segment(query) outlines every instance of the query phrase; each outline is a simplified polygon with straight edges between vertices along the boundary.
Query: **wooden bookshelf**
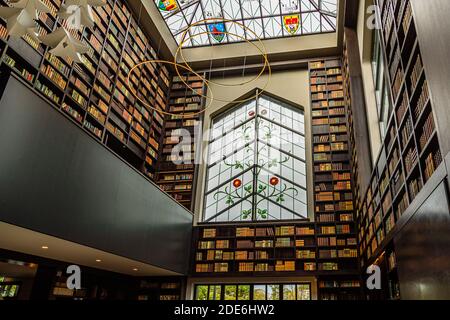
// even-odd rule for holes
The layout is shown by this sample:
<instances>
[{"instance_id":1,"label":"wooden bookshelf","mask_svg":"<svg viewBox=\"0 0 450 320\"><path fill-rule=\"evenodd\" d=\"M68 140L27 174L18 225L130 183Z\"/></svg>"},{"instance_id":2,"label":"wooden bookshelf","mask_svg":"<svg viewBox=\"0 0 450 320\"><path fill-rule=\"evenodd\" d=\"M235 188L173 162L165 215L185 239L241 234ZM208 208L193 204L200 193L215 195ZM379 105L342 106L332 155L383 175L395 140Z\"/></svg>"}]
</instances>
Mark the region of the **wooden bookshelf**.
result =
<instances>
[{"instance_id":1,"label":"wooden bookshelf","mask_svg":"<svg viewBox=\"0 0 450 320\"><path fill-rule=\"evenodd\" d=\"M183 291L185 287L185 284L182 277L155 277L153 278L144 278L139 281L139 286L137 300L142 301L164 301L181 300L184 295Z\"/></svg>"},{"instance_id":2,"label":"wooden bookshelf","mask_svg":"<svg viewBox=\"0 0 450 320\"><path fill-rule=\"evenodd\" d=\"M391 86L391 95L394 111L390 116L387 127L387 132L367 190L362 190L357 207L357 218L359 249L362 267L372 263L382 256L388 256L393 262L395 255L392 240L396 224L435 171L442 161L441 150L435 127L435 117L428 87L426 74L423 65L410 0L380 0L376 2L380 9L382 28L381 35L382 45L386 59L387 71ZM399 299L398 278L394 267L389 272L389 298ZM344 62L346 54L344 49Z\"/></svg>"},{"instance_id":3,"label":"wooden bookshelf","mask_svg":"<svg viewBox=\"0 0 450 320\"><path fill-rule=\"evenodd\" d=\"M344 92L342 65L340 59L328 59L310 62L309 67L312 110L313 155L314 165L314 209L316 229L318 267L318 271L335 271L341 269L340 265L357 265L356 230L354 220L354 209L351 159L352 141L350 136L352 132L347 130L347 109Z\"/></svg>"},{"instance_id":4,"label":"wooden bookshelf","mask_svg":"<svg viewBox=\"0 0 450 320\"><path fill-rule=\"evenodd\" d=\"M395 109L389 120L387 134L383 144L383 148L372 176L372 182L365 194L359 208L359 235L361 246L361 251L367 261L371 259L387 235L393 230L393 226L424 186L442 161L441 151L435 128L435 117L428 89L427 80L423 66L412 13L410 0L388 0L377 2L381 9L383 46L386 54L393 99ZM379 211L382 218L380 223L374 223ZM374 228L369 233L368 228Z\"/></svg>"},{"instance_id":5,"label":"wooden bookshelf","mask_svg":"<svg viewBox=\"0 0 450 320\"><path fill-rule=\"evenodd\" d=\"M302 222L289 224L261 224L257 223L246 225L234 225L222 226L216 225L196 227L194 231L194 252L192 268L192 273L198 276L210 276L214 274L241 276L268 274L275 276L282 276L286 274L294 274L313 275L330 272L352 272L357 273L357 264L348 262L355 259L357 254L357 247L356 238L346 238L344 243L338 235L333 235L339 239L322 247L317 244L317 227L315 223ZM325 252L330 253L327 257Z\"/></svg>"},{"instance_id":6,"label":"wooden bookshelf","mask_svg":"<svg viewBox=\"0 0 450 320\"><path fill-rule=\"evenodd\" d=\"M355 190L353 181L357 160L354 148L354 133L352 129L352 121L348 86L344 85L347 80L341 69L345 68L340 59L326 59L310 62L309 67L312 110L313 155L314 167L314 209L317 249L317 274L327 273L327 277L319 277L318 295L320 300L357 299L361 297L360 277L358 271L358 254L355 220ZM344 278L333 276L343 269L354 270Z\"/></svg>"},{"instance_id":7,"label":"wooden bookshelf","mask_svg":"<svg viewBox=\"0 0 450 320\"><path fill-rule=\"evenodd\" d=\"M318 277L318 300L357 300L361 298L360 294L361 288L361 282L351 277L345 276L338 276L334 277Z\"/></svg>"},{"instance_id":8,"label":"wooden bookshelf","mask_svg":"<svg viewBox=\"0 0 450 320\"><path fill-rule=\"evenodd\" d=\"M1 51L1 68L8 68L23 78L37 91L47 98L49 103L70 117L79 126L100 142L106 145L129 163L149 177L153 179L163 133L164 121L163 117L153 110L142 105L132 94L126 80L128 72L137 62L155 58L157 55L151 41L138 25L125 0L108 0L104 7L93 7L93 14L96 22L94 27L72 32L73 36L89 46L89 51L85 56L83 63L75 63L68 58L52 56L48 48L26 36L20 39L6 37L5 21L0 21ZM144 101L160 110L166 110L169 87L169 71L166 66L149 64L136 71L131 78L133 88ZM37 21L38 31L41 35L47 34L62 26L63 21L55 16L61 5L62 0L44 0L46 4L52 8L52 14L40 13ZM3 0L1 5L7 5Z\"/></svg>"},{"instance_id":9,"label":"wooden bookshelf","mask_svg":"<svg viewBox=\"0 0 450 320\"><path fill-rule=\"evenodd\" d=\"M157 181L161 189L168 193L174 198L188 209L192 210L195 181L196 181L196 171L195 158L197 154L197 145L195 139L200 129L202 117L201 114L195 114L201 111L203 107L203 100L202 96L206 95L206 89L202 80L198 77L194 75L184 75L182 80L177 76L173 77L171 87L169 99L168 110L171 114L165 117L164 139L163 140L160 161L158 168ZM181 141L179 129L185 130L183 131L190 136L190 141L185 142ZM190 89L181 81L183 80L188 83L192 89Z\"/></svg>"}]
</instances>

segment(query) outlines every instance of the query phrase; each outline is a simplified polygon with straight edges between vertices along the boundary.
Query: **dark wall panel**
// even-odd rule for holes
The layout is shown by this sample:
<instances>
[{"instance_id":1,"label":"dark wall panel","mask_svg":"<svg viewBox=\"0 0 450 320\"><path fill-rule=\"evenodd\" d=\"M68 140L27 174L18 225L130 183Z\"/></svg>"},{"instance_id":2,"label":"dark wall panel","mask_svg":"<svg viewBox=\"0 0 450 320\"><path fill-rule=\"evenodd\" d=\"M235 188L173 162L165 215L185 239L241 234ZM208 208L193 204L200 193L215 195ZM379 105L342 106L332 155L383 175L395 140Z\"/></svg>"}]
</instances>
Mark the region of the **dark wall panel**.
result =
<instances>
[{"instance_id":1,"label":"dark wall panel","mask_svg":"<svg viewBox=\"0 0 450 320\"><path fill-rule=\"evenodd\" d=\"M423 204L394 240L395 250L398 262L398 270L400 282L400 290L402 299L450 299L450 221L449 204L447 196L446 184L445 179Z\"/></svg>"},{"instance_id":2,"label":"dark wall panel","mask_svg":"<svg viewBox=\"0 0 450 320\"><path fill-rule=\"evenodd\" d=\"M0 103L0 220L51 235L185 274L187 270L192 224L192 215L124 162L81 130L15 78L11 76Z\"/></svg>"}]
</instances>

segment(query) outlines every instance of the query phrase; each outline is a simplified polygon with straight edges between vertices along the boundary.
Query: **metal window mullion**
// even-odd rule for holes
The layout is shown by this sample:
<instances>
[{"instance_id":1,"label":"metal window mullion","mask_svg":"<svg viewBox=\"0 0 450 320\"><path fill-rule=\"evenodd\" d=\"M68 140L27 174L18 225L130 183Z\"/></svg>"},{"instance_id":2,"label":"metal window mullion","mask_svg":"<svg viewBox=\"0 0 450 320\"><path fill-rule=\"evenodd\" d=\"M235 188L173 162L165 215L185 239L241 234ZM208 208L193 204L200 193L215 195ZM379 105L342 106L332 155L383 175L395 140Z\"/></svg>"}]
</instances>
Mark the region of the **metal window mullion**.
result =
<instances>
[{"instance_id":1,"label":"metal window mullion","mask_svg":"<svg viewBox=\"0 0 450 320\"><path fill-rule=\"evenodd\" d=\"M244 18L242 6L242 0L238 0L240 9L241 16L242 22L245 26L244 22ZM243 29L244 37L247 41L248 39L247 34L247 30L245 28Z\"/></svg>"},{"instance_id":2,"label":"metal window mullion","mask_svg":"<svg viewBox=\"0 0 450 320\"><path fill-rule=\"evenodd\" d=\"M253 167L250 167L237 174L233 176L229 179L228 179L224 182L218 185L212 189L206 192L205 191L205 196L206 196L219 189L232 181L238 177L242 175L243 175L248 172L248 171L253 169Z\"/></svg>"},{"instance_id":3,"label":"metal window mullion","mask_svg":"<svg viewBox=\"0 0 450 320\"><path fill-rule=\"evenodd\" d=\"M288 211L294 215L295 216L300 217L304 219L308 219L307 218L301 215L296 213L292 210L286 207L281 204L274 201L273 200L262 195L258 195L265 200L274 204L277 206L282 208ZM304 203L300 201L301 203L306 204ZM280 220L282 220L281 218Z\"/></svg>"},{"instance_id":4,"label":"metal window mullion","mask_svg":"<svg viewBox=\"0 0 450 320\"><path fill-rule=\"evenodd\" d=\"M258 140L258 142L260 142L274 149L292 157L293 158L302 162L306 164L306 160L298 157L298 156L295 155L281 149L275 146L274 146L269 143L265 142L262 140ZM305 147L304 149L306 149Z\"/></svg>"},{"instance_id":5,"label":"metal window mullion","mask_svg":"<svg viewBox=\"0 0 450 320\"><path fill-rule=\"evenodd\" d=\"M191 24L192 24L199 6L200 6L200 1L198 1L197 6L194 10L194 11L190 20L191 21L187 21L188 23L187 28L189 28L189 36L191 37L190 41L192 46L194 46L193 35L192 30L190 28Z\"/></svg>"},{"instance_id":6,"label":"metal window mullion","mask_svg":"<svg viewBox=\"0 0 450 320\"><path fill-rule=\"evenodd\" d=\"M310 2L312 5L320 15L321 18L323 18L333 27L333 24L326 14L324 14L320 8L321 0L319 0L319 7L313 2L315 1L310 1ZM320 20L320 28L321 32L323 31L323 27L322 20ZM333 28L335 31L336 27Z\"/></svg>"},{"instance_id":7,"label":"metal window mullion","mask_svg":"<svg viewBox=\"0 0 450 320\"><path fill-rule=\"evenodd\" d=\"M254 143L253 139L251 142L247 143L244 145L236 149L225 155L219 160L213 163L209 164L207 164L207 168L208 170L214 166L220 163L220 162L237 153L243 149L249 146L249 145Z\"/></svg>"},{"instance_id":8,"label":"metal window mullion","mask_svg":"<svg viewBox=\"0 0 450 320\"><path fill-rule=\"evenodd\" d=\"M245 201L249 198L254 196L254 193L252 193L252 194L240 199L232 205L227 207L224 209L218 212L203 222L209 222L214 219L220 216L231 208L240 204ZM228 222L230 222L229 220Z\"/></svg>"},{"instance_id":9,"label":"metal window mullion","mask_svg":"<svg viewBox=\"0 0 450 320\"><path fill-rule=\"evenodd\" d=\"M259 149L258 151L259 128L258 119L259 121L259 98L258 94L260 90L256 89L255 108L255 132L254 151L255 149L254 156L253 179L253 185L252 208L252 220L256 222L256 209L257 211L256 204L257 197L256 193L258 180L257 168L258 160Z\"/></svg>"},{"instance_id":10,"label":"metal window mullion","mask_svg":"<svg viewBox=\"0 0 450 320\"><path fill-rule=\"evenodd\" d=\"M262 36L259 38L264 38L265 40L265 29L264 25L263 16L262 4L261 0L258 0L260 9L260 16L262 32Z\"/></svg>"},{"instance_id":11,"label":"metal window mullion","mask_svg":"<svg viewBox=\"0 0 450 320\"><path fill-rule=\"evenodd\" d=\"M222 0L218 0L219 2L221 13L223 20L225 17L223 7L224 9L224 7L222 3ZM229 42L229 37L228 33L225 33L226 39L227 37L227 41L229 44L230 40ZM224 27L226 27L225 21L224 23L223 21ZM224 31L227 32L227 30Z\"/></svg>"},{"instance_id":12,"label":"metal window mullion","mask_svg":"<svg viewBox=\"0 0 450 320\"><path fill-rule=\"evenodd\" d=\"M185 17L184 12L183 15L189 27L192 22L195 16L195 14L197 10L199 5L200 5L200 1L196 1L198 2L194 2L190 5L185 7L186 8L188 8L196 4L198 6L194 9L194 13L191 18L189 22ZM185 31L186 28L183 28L185 29L179 31L173 34L176 36ZM167 17L170 17L176 14L178 12L176 12ZM182 11L180 8L180 12L183 12L184 9L184 7Z\"/></svg>"},{"instance_id":13,"label":"metal window mullion","mask_svg":"<svg viewBox=\"0 0 450 320\"><path fill-rule=\"evenodd\" d=\"M204 26L207 33L207 35L208 41L210 45L214 45L213 44L211 41L208 28L206 21L204 24L201 24ZM206 15L205 14L205 9L203 5L202 1L199 1L200 6L202 11L203 19L207 19Z\"/></svg>"},{"instance_id":14,"label":"metal window mullion","mask_svg":"<svg viewBox=\"0 0 450 320\"><path fill-rule=\"evenodd\" d=\"M297 187L304 190L305 191L307 191L306 187L298 185L298 184L294 182L289 179L286 178L281 175L271 171L272 170L265 169L262 167L258 167L269 173L273 175L283 179L284 180ZM298 200L303 203L305 202Z\"/></svg>"},{"instance_id":15,"label":"metal window mullion","mask_svg":"<svg viewBox=\"0 0 450 320\"><path fill-rule=\"evenodd\" d=\"M299 131L297 131L293 129L286 126L285 125L270 119L264 116L259 116L263 119L280 127L305 137L305 134Z\"/></svg>"},{"instance_id":16,"label":"metal window mullion","mask_svg":"<svg viewBox=\"0 0 450 320\"><path fill-rule=\"evenodd\" d=\"M282 33L281 33L284 38L285 35L284 30L283 19L283 15L282 11L281 0L279 0L279 13L280 13L279 17L281 25L281 29Z\"/></svg>"},{"instance_id":17,"label":"metal window mullion","mask_svg":"<svg viewBox=\"0 0 450 320\"><path fill-rule=\"evenodd\" d=\"M229 130L224 133L223 133L219 136L209 141L209 143L211 143L221 138L234 131L240 127L255 119L256 118L249 118L243 122L237 125L236 125Z\"/></svg>"}]
</instances>

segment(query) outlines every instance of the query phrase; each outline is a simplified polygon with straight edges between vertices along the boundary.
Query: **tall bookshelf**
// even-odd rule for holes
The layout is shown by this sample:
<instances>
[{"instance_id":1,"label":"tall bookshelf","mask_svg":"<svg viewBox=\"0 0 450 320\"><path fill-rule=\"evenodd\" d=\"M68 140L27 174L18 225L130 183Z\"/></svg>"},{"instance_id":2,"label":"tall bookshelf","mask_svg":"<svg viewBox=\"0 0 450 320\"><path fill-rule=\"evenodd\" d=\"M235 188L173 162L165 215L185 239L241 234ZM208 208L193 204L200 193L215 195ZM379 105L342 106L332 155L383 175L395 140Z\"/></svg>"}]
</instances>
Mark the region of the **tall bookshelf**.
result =
<instances>
[{"instance_id":1,"label":"tall bookshelf","mask_svg":"<svg viewBox=\"0 0 450 320\"><path fill-rule=\"evenodd\" d=\"M72 32L73 36L82 41L89 46L89 51L85 56L83 63L76 63L67 58L50 55L48 48L27 36L20 39L6 37L5 21L0 22L1 50L1 70L8 69L22 77L54 107L65 114L94 138L107 146L148 177L153 178L163 132L164 120L160 114L139 102L131 93L126 80L129 70L139 61L158 58L149 38L144 34L124 0L108 0L104 7L94 7L93 12L96 22L94 27ZM169 86L169 71L165 66L148 64L135 72L131 79L133 88L144 101L160 110L166 109ZM56 13L61 5L62 0L43 0L52 10L52 14L40 13L37 22L37 31L42 35L50 33L62 25L63 21L56 17ZM5 1L1 0L1 5L8 5Z\"/></svg>"},{"instance_id":2,"label":"tall bookshelf","mask_svg":"<svg viewBox=\"0 0 450 320\"><path fill-rule=\"evenodd\" d=\"M183 79L177 76L173 77L169 99L168 110L171 114L165 117L164 137L157 177L157 182L162 190L168 193L180 203L188 209L192 210L194 190L194 183L196 179L196 168L195 161L197 154L196 138L200 131L202 117L200 112L203 107L203 100L202 96L206 96L206 88L202 79L194 75L183 75ZM180 129L184 131L184 134L189 136L190 141L183 141L183 135ZM185 85L183 81L189 84L190 88Z\"/></svg>"},{"instance_id":3,"label":"tall bookshelf","mask_svg":"<svg viewBox=\"0 0 450 320\"><path fill-rule=\"evenodd\" d=\"M310 62L309 67L312 110L313 160L314 168L314 210L319 258L326 259L326 263L338 270L357 269L358 254L354 213L354 202L352 172L352 132L348 130L347 107L344 92L345 88L342 70L342 64L340 59L325 59ZM322 299L330 300L341 299L345 288L350 290L354 287L349 284L360 282L356 272L354 278L341 280L337 279L324 279L319 286L319 294Z\"/></svg>"},{"instance_id":4,"label":"tall bookshelf","mask_svg":"<svg viewBox=\"0 0 450 320\"><path fill-rule=\"evenodd\" d=\"M390 299L398 299L400 294L396 270L395 249L392 239L396 231L396 226L404 213L442 162L441 150L435 126L436 121L427 81L426 73L423 67L420 49L410 0L381 0L376 3L380 7L382 28L381 32L382 46L384 51L394 110L389 119L387 133L374 169L369 187L362 193L361 202L358 206L358 235L362 264L366 266L373 263L383 263L388 272L389 294Z\"/></svg>"},{"instance_id":5,"label":"tall bookshelf","mask_svg":"<svg viewBox=\"0 0 450 320\"><path fill-rule=\"evenodd\" d=\"M288 274L297 273L310 274L317 270L318 266L316 252L315 228L313 223L304 224L265 224L217 226L203 226L195 229L195 252L192 271L196 276L227 275L233 275L242 276L268 274Z\"/></svg>"},{"instance_id":6,"label":"tall bookshelf","mask_svg":"<svg viewBox=\"0 0 450 320\"><path fill-rule=\"evenodd\" d=\"M319 299L328 300L355 298L360 298L361 289L355 257L356 251L356 244L334 245L335 257L329 258L328 254L332 255L331 250L317 244L317 236L318 225L313 222L289 223L262 223L223 225L203 225L194 229L194 244L191 271L191 275L197 277L247 277L270 276L274 278L296 276L313 276L318 278L319 288Z\"/></svg>"},{"instance_id":7,"label":"tall bookshelf","mask_svg":"<svg viewBox=\"0 0 450 320\"><path fill-rule=\"evenodd\" d=\"M361 199L361 192L359 184L358 154L356 148L356 134L354 129L354 125L352 105L352 101L350 89L350 84L349 65L347 47L344 40L343 55L342 64L343 80L344 100L347 120L347 124L349 144L351 158L350 165L351 163L352 182L353 180L352 189L355 208L359 208ZM356 210L356 215L358 212Z\"/></svg>"}]
</instances>

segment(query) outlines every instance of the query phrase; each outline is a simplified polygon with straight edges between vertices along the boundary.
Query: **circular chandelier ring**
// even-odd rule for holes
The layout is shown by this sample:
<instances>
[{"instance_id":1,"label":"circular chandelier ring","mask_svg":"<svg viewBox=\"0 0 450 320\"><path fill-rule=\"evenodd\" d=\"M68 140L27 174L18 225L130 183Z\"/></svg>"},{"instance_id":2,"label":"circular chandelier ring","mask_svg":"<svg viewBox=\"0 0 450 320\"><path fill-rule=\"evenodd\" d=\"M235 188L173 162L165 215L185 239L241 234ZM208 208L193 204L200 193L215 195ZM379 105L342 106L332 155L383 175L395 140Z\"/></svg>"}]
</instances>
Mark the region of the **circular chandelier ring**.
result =
<instances>
[{"instance_id":1,"label":"circular chandelier ring","mask_svg":"<svg viewBox=\"0 0 450 320\"><path fill-rule=\"evenodd\" d=\"M254 46L259 49L265 59L267 63L268 75L267 80L261 90L258 90L254 96L245 99L235 100L227 100L215 98L212 98L213 101L217 101L227 103L243 103L254 99L258 97L265 92L270 82L271 77L272 73L270 64L267 58L267 54L263 52L261 48ZM208 84L214 83L210 81L205 78L206 77L201 76L194 71L187 65L175 64L175 68L177 73L181 80L189 89L194 90L183 78L179 71L176 67L177 65L181 66L186 69L198 76L204 82ZM191 35L182 42L180 43L180 47L187 41L197 36L211 33L208 31L203 32ZM249 41L242 36L228 32L223 32L230 35L235 36L253 45L255 45ZM200 95L205 98L211 98L207 96L202 94ZM251 81L255 81L262 76L259 76ZM208 86L209 90L211 88Z\"/></svg>"},{"instance_id":2,"label":"circular chandelier ring","mask_svg":"<svg viewBox=\"0 0 450 320\"><path fill-rule=\"evenodd\" d=\"M204 79L204 81L220 86L227 87L232 87L244 85L258 80L269 66L269 62L267 58L267 52L263 42L259 36L252 30L248 27L243 24L236 21L231 20L222 18L208 18L196 22L192 24L183 32L180 45L178 47L175 54L174 61L176 62L180 53L182 63L186 66L197 76ZM247 81L236 84L225 84L206 79L202 76L194 71L187 62L183 54L183 50L182 46L189 40L193 38L193 36L186 38L187 33L195 26L208 22L209 21L228 22L239 26L254 35L256 39L261 45L262 49L257 46L254 42L248 40L242 36L233 34L225 31L219 33L226 35L232 35L237 37L251 44L257 48L264 58L264 65L263 67L257 76ZM210 34L212 32L208 31L206 33ZM175 69L177 70L178 76L179 74L176 66Z\"/></svg>"}]
</instances>

